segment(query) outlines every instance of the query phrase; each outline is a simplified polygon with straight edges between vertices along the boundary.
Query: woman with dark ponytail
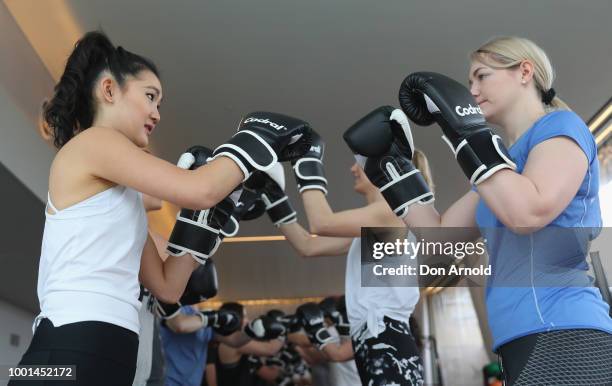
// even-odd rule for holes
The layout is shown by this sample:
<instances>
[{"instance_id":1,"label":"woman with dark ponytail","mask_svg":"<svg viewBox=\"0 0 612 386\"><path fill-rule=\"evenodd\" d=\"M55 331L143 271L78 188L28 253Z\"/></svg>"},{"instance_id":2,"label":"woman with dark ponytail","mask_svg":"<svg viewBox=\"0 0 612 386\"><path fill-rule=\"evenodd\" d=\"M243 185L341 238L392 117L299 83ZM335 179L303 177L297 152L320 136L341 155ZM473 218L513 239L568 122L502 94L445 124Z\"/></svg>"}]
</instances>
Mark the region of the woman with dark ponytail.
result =
<instances>
[{"instance_id":1,"label":"woman with dark ponytail","mask_svg":"<svg viewBox=\"0 0 612 386\"><path fill-rule=\"evenodd\" d=\"M159 106L162 100L162 88L157 69L148 59L113 45L106 35L100 32L89 32L80 39L70 56L53 96L44 106L44 123L58 151L50 170L48 199L38 278L38 294L41 312L34 322L34 337L19 365L76 365L76 380L66 381L70 385L131 385L135 371L138 341L139 280L158 299L167 303L177 303L192 272L202 260L195 257L194 251L186 247L163 261L147 232L147 224L141 192L187 208L208 209L225 199L254 169L248 162L260 159L262 143L272 153L286 151L289 140L282 135L309 134L302 128L293 130L288 124L286 133L277 134L275 129L251 128L249 134L259 140L259 144L248 143L240 133L234 135L226 147L238 148L241 152L238 156L229 156L230 150L214 154L214 159L199 168L195 168L203 157L186 153L191 170L180 168L143 151L148 144L150 135L160 119ZM10 381L10 385L39 385L34 381ZM269 154L274 162L283 157Z\"/></svg>"}]
</instances>

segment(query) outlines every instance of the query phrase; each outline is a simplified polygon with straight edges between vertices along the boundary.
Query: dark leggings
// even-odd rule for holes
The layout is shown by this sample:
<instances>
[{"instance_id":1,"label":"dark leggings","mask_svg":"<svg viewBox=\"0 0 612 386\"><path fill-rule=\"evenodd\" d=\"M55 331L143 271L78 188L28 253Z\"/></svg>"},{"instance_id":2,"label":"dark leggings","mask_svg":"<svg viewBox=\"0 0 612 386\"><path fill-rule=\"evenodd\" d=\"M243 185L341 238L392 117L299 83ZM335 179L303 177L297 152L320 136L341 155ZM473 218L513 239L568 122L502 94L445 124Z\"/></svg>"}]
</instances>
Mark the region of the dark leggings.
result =
<instances>
[{"instance_id":1,"label":"dark leggings","mask_svg":"<svg viewBox=\"0 0 612 386\"><path fill-rule=\"evenodd\" d=\"M375 338L371 338L360 341L353 340L355 354L354 358L358 370L362 385L374 386L395 385L408 386L423 385L423 366L414 339L411 334L409 326L405 323L384 317L385 330Z\"/></svg>"},{"instance_id":2,"label":"dark leggings","mask_svg":"<svg viewBox=\"0 0 612 386\"><path fill-rule=\"evenodd\" d=\"M511 386L546 385L553 385L557 386L566 385L576 386L583 385L612 385L612 334L593 329L569 329L533 334L516 339L501 346L498 350L499 357L506 385Z\"/></svg>"},{"instance_id":3,"label":"dark leggings","mask_svg":"<svg viewBox=\"0 0 612 386\"><path fill-rule=\"evenodd\" d=\"M92 321L73 323L58 327L54 327L48 319L43 319L37 328L28 349L18 365L76 365L76 380L10 380L8 386L41 386L45 385L60 386L90 386L131 385L135 374L138 345L138 335L130 330L108 323Z\"/></svg>"}]
</instances>

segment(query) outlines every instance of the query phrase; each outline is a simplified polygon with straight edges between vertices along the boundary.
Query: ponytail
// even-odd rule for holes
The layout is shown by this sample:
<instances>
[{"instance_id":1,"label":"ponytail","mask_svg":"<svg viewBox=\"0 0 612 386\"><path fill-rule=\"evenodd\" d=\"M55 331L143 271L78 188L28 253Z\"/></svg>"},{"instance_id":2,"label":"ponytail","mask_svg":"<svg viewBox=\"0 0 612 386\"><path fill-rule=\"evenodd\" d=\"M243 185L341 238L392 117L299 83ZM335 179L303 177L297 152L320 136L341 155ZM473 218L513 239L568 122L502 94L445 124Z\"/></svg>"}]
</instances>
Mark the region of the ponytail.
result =
<instances>
[{"instance_id":1,"label":"ponytail","mask_svg":"<svg viewBox=\"0 0 612 386\"><path fill-rule=\"evenodd\" d=\"M478 61L494 68L505 69L516 67L524 60L528 60L534 65L534 83L543 103L547 109L558 109L571 110L569 106L557 96L552 86L555 76L554 70L550 60L544 50L530 40L523 38L512 36L504 36L492 38L470 54L470 59L474 61Z\"/></svg>"},{"instance_id":2,"label":"ponytail","mask_svg":"<svg viewBox=\"0 0 612 386\"><path fill-rule=\"evenodd\" d=\"M421 171L421 173L429 187L432 192L433 192L435 188L434 183L432 177L431 169L427 158L425 154L419 149L415 149L413 153L413 160L415 167Z\"/></svg>"},{"instance_id":3,"label":"ponytail","mask_svg":"<svg viewBox=\"0 0 612 386\"><path fill-rule=\"evenodd\" d=\"M120 47L116 49L106 35L98 30L86 33L77 43L67 61L65 69L59 81L54 88L54 95L44 107L43 118L53 136L54 145L59 149L79 132L92 126L96 112L96 103L93 90L95 82L103 71L109 71L121 87L124 83L127 75L136 75L141 71L146 69L158 76L158 72L154 64L147 59L127 51Z\"/></svg>"}]
</instances>

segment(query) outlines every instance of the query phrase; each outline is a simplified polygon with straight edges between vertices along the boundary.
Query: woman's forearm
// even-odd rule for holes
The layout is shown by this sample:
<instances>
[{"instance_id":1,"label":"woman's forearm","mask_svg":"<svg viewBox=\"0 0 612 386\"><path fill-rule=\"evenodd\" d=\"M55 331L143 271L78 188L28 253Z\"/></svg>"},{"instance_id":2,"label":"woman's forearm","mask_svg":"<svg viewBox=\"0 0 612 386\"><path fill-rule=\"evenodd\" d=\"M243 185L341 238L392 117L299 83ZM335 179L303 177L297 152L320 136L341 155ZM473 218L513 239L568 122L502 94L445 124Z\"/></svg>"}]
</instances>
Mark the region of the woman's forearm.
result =
<instances>
[{"instance_id":1,"label":"woman's forearm","mask_svg":"<svg viewBox=\"0 0 612 386\"><path fill-rule=\"evenodd\" d=\"M311 190L303 193L302 196L303 203L307 218L310 231L315 234L319 234L323 230L327 228L334 213L324 195L319 191Z\"/></svg>"},{"instance_id":2,"label":"woman's forearm","mask_svg":"<svg viewBox=\"0 0 612 386\"><path fill-rule=\"evenodd\" d=\"M527 177L508 170L497 173L478 187L479 194L491 210L500 221L514 232L519 233L530 233L545 226L554 219L554 204L558 197L547 197L543 192L539 192L536 185Z\"/></svg>"},{"instance_id":3,"label":"woman's forearm","mask_svg":"<svg viewBox=\"0 0 612 386\"><path fill-rule=\"evenodd\" d=\"M176 303L183 293L187 282L191 274L198 264L191 256L187 255L176 257L172 256L162 260L159 251L163 250L161 245L154 244L153 239L150 235L145 245L142 255L140 271L140 280L143 285L152 292L154 296L163 302L168 303Z\"/></svg>"},{"instance_id":4,"label":"woman's forearm","mask_svg":"<svg viewBox=\"0 0 612 386\"><path fill-rule=\"evenodd\" d=\"M298 252L301 257L333 256L346 254L350 245L350 240L345 238L337 237L314 237L298 223L290 223L292 224L281 225L280 229L293 248Z\"/></svg>"}]
</instances>

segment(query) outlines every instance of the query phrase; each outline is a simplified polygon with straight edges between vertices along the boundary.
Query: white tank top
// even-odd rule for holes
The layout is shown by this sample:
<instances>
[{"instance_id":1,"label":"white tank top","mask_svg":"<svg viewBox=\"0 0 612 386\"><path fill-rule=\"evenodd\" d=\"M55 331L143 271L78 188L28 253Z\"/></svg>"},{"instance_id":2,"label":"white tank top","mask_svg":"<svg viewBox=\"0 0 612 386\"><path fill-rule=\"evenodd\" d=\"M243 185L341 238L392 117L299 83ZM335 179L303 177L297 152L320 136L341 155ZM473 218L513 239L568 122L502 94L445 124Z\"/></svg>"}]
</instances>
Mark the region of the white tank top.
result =
<instances>
[{"instance_id":1,"label":"white tank top","mask_svg":"<svg viewBox=\"0 0 612 386\"><path fill-rule=\"evenodd\" d=\"M140 289L138 279L141 256L147 235L147 220L140 193L123 186L115 186L62 210L56 210L49 197L47 205L53 213L46 209L46 219L41 250L38 281L38 295L41 311L34 323L34 329L41 318L49 318L55 327L71 323L85 321L102 321L126 328L138 334L139 330Z\"/></svg>"},{"instance_id":2,"label":"white tank top","mask_svg":"<svg viewBox=\"0 0 612 386\"><path fill-rule=\"evenodd\" d=\"M385 330L384 316L409 324L409 318L418 302L420 293L418 287L399 287L395 286L383 287L361 287L361 239L355 237L348 252L345 281L345 292L347 311L350 324L351 335L357 340L361 341L371 337L376 337ZM363 334L359 334L365 325L367 328ZM411 232L409 238L414 238Z\"/></svg>"}]
</instances>

